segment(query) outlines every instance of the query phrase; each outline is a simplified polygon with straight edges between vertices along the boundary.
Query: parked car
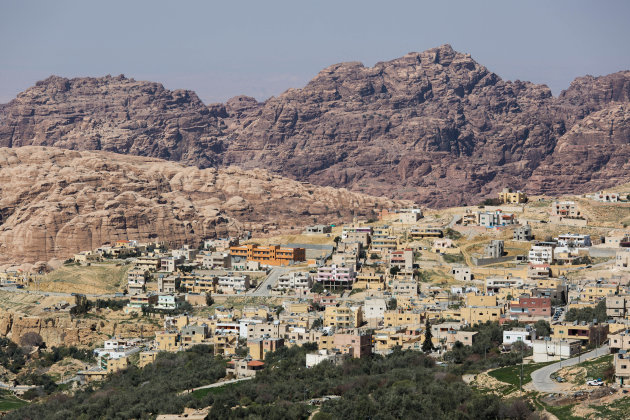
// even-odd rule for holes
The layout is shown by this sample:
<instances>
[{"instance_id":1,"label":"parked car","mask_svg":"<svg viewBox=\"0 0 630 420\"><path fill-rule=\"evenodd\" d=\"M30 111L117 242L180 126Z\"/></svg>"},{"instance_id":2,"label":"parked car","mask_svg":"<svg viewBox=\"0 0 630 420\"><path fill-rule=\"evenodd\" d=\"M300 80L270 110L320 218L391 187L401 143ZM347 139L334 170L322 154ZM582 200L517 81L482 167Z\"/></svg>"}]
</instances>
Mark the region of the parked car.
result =
<instances>
[{"instance_id":1,"label":"parked car","mask_svg":"<svg viewBox=\"0 0 630 420\"><path fill-rule=\"evenodd\" d=\"M604 382L600 379L596 379L598 380L590 380L586 382L587 385L592 386L603 386L604 384Z\"/></svg>"}]
</instances>

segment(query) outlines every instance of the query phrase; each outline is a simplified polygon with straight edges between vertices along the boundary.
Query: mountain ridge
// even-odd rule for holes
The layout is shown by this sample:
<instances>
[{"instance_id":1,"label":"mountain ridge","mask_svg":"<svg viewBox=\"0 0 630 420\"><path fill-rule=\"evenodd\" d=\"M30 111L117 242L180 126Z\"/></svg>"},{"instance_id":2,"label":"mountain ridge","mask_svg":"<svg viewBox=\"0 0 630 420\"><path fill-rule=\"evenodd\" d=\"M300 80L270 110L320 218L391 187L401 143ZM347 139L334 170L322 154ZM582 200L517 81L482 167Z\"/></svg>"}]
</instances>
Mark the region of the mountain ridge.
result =
<instances>
[{"instance_id":1,"label":"mountain ridge","mask_svg":"<svg viewBox=\"0 0 630 420\"><path fill-rule=\"evenodd\" d=\"M248 96L236 96L223 103L204 105L193 91L170 91L156 83L116 77L72 79L50 78L27 90L0 109L0 145L13 147L29 144L84 150L95 149L169 159L203 168L236 165L247 169L262 168L301 181L410 200L437 207L473 203L507 186L553 195L575 187L577 192L610 185L605 179L630 180L616 175L619 169L610 165L613 156L628 154L619 137L606 153L581 154L585 168L595 168L596 178L578 166L570 173L550 169L555 161L577 161L569 154L578 152L576 132L570 129L590 115L605 119L616 114L605 110L630 101L630 70L597 77L585 76L577 78L555 98L547 86L524 81L505 81L472 58L445 45L422 52L415 52L367 67L357 62L338 63L324 68L301 89L290 89L261 103ZM589 138L594 142L607 139L606 120L595 124ZM627 118L616 119L617 137L626 135Z\"/></svg>"}]
</instances>

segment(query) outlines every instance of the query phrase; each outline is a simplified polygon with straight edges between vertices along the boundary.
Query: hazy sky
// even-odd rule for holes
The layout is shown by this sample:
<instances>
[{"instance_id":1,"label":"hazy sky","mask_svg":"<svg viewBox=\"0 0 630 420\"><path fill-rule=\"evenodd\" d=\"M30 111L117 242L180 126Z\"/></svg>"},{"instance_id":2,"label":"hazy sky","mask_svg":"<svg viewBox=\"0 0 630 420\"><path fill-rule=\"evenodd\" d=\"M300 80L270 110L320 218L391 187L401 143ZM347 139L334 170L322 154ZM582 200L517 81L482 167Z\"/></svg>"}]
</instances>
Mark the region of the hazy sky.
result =
<instances>
[{"instance_id":1,"label":"hazy sky","mask_svg":"<svg viewBox=\"0 0 630 420\"><path fill-rule=\"evenodd\" d=\"M321 69L340 61L361 61L367 65L448 43L458 51L470 53L474 59L508 80L522 79L549 85L557 95L573 78L586 74L600 75L630 68L630 1L549 1L370 1L275 1L271 0L241 1L133 1L0 0L0 103L8 102L19 92L52 74L69 77L125 74L136 79L157 81L172 89L182 88L195 90L206 103L221 101L239 94L247 94L262 100L292 87L301 87Z\"/></svg>"}]
</instances>

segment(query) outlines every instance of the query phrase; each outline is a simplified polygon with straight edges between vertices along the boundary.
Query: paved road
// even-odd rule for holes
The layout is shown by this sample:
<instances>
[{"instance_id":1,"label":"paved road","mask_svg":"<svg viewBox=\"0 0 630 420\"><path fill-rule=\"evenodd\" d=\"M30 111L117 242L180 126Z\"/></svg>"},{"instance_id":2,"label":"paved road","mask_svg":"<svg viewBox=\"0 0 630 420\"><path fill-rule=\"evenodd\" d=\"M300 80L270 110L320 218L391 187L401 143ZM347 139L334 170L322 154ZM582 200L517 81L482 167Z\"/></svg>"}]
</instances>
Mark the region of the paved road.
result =
<instances>
[{"instance_id":1,"label":"paved road","mask_svg":"<svg viewBox=\"0 0 630 420\"><path fill-rule=\"evenodd\" d=\"M454 215L451 221L447 224L446 228L452 228L461 218L461 216L459 215Z\"/></svg>"},{"instance_id":2,"label":"paved road","mask_svg":"<svg viewBox=\"0 0 630 420\"><path fill-rule=\"evenodd\" d=\"M246 377L244 378L235 379L224 381L218 382L211 384L195 388L189 390L183 391L179 394L183 394L190 393L197 390L204 389L219 387L229 384L253 379L255 377Z\"/></svg>"},{"instance_id":3,"label":"paved road","mask_svg":"<svg viewBox=\"0 0 630 420\"><path fill-rule=\"evenodd\" d=\"M279 277L284 274L288 273L292 269L289 267L274 267L270 272L266 279L252 292L247 293L248 296L262 297L271 295L271 290L267 287L270 286L272 288L276 285Z\"/></svg>"},{"instance_id":4,"label":"paved road","mask_svg":"<svg viewBox=\"0 0 630 420\"><path fill-rule=\"evenodd\" d=\"M46 296L67 297L74 299L74 295L71 293L54 292L31 290L33 289L19 289L15 287L0 287L0 291L5 291L15 293L29 294L36 295ZM85 296L89 298L113 298L116 296L113 294L86 294Z\"/></svg>"},{"instance_id":5,"label":"paved road","mask_svg":"<svg viewBox=\"0 0 630 420\"><path fill-rule=\"evenodd\" d=\"M572 366L584 361L602 356L609 353L609 347L606 345L578 357L576 357L552 364L546 366L531 373L532 381L531 385L534 389L541 392L552 393L561 393L565 390L563 385L554 381L550 377L550 375L564 367Z\"/></svg>"},{"instance_id":6,"label":"paved road","mask_svg":"<svg viewBox=\"0 0 630 420\"><path fill-rule=\"evenodd\" d=\"M33 388L34 388L38 387L34 385L19 385L13 386L6 383L0 382L0 388L2 389L6 389L15 392L23 392Z\"/></svg>"}]
</instances>

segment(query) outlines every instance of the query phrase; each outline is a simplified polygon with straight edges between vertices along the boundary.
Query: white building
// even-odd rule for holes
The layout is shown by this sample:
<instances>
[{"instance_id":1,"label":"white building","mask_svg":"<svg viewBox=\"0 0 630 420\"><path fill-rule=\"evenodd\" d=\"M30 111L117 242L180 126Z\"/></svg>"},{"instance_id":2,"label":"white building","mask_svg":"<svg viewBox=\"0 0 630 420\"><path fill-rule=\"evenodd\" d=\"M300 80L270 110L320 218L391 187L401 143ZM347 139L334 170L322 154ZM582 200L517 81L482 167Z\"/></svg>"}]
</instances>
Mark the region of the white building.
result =
<instances>
[{"instance_id":1,"label":"white building","mask_svg":"<svg viewBox=\"0 0 630 420\"><path fill-rule=\"evenodd\" d=\"M536 338L534 330L528 330L524 328L514 328L516 329L503 331L503 345L511 345L517 342L521 342L525 344L530 347L534 346L533 345L533 340Z\"/></svg>"},{"instance_id":2,"label":"white building","mask_svg":"<svg viewBox=\"0 0 630 420\"><path fill-rule=\"evenodd\" d=\"M364 306L363 310L364 312L364 316L367 320L372 319L383 320L387 306L385 299L381 298L366 298L364 302Z\"/></svg>"},{"instance_id":3,"label":"white building","mask_svg":"<svg viewBox=\"0 0 630 420\"><path fill-rule=\"evenodd\" d=\"M235 276L222 276L218 277L218 284L219 288L223 289L227 289L232 291L236 293L239 292L244 292L248 290L250 286L250 281L249 276L245 275L239 276Z\"/></svg>"},{"instance_id":4,"label":"white building","mask_svg":"<svg viewBox=\"0 0 630 420\"><path fill-rule=\"evenodd\" d=\"M335 364L339 363L342 359L343 355L337 353L329 352L325 349L317 351L319 352L315 353L306 353L306 367L309 368L314 366L322 362L326 361L330 361Z\"/></svg>"},{"instance_id":5,"label":"white building","mask_svg":"<svg viewBox=\"0 0 630 420\"><path fill-rule=\"evenodd\" d=\"M311 275L307 272L292 272L287 274L282 275L278 278L277 289L311 289L313 281Z\"/></svg>"},{"instance_id":6,"label":"white building","mask_svg":"<svg viewBox=\"0 0 630 420\"><path fill-rule=\"evenodd\" d=\"M566 234L560 235L555 239L559 246L570 248L584 248L592 246L590 235L573 234L570 233Z\"/></svg>"},{"instance_id":7,"label":"white building","mask_svg":"<svg viewBox=\"0 0 630 420\"><path fill-rule=\"evenodd\" d=\"M530 263L535 264L552 264L554 257L554 248L551 246L533 245L530 250L528 254L528 258Z\"/></svg>"},{"instance_id":8,"label":"white building","mask_svg":"<svg viewBox=\"0 0 630 420\"><path fill-rule=\"evenodd\" d=\"M581 345L580 340L555 340L546 339L542 340L533 340L533 361L536 363L561 360L573 357L579 353Z\"/></svg>"},{"instance_id":9,"label":"white building","mask_svg":"<svg viewBox=\"0 0 630 420\"><path fill-rule=\"evenodd\" d=\"M177 305L176 300L174 295L159 295L158 297L158 301L156 307L156 308L161 309L165 309L169 310L176 309Z\"/></svg>"},{"instance_id":10,"label":"white building","mask_svg":"<svg viewBox=\"0 0 630 420\"><path fill-rule=\"evenodd\" d=\"M354 282L356 275L353 267L340 266L334 265L319 267L316 281L322 283L323 286L328 288L333 287L350 288Z\"/></svg>"}]
</instances>

